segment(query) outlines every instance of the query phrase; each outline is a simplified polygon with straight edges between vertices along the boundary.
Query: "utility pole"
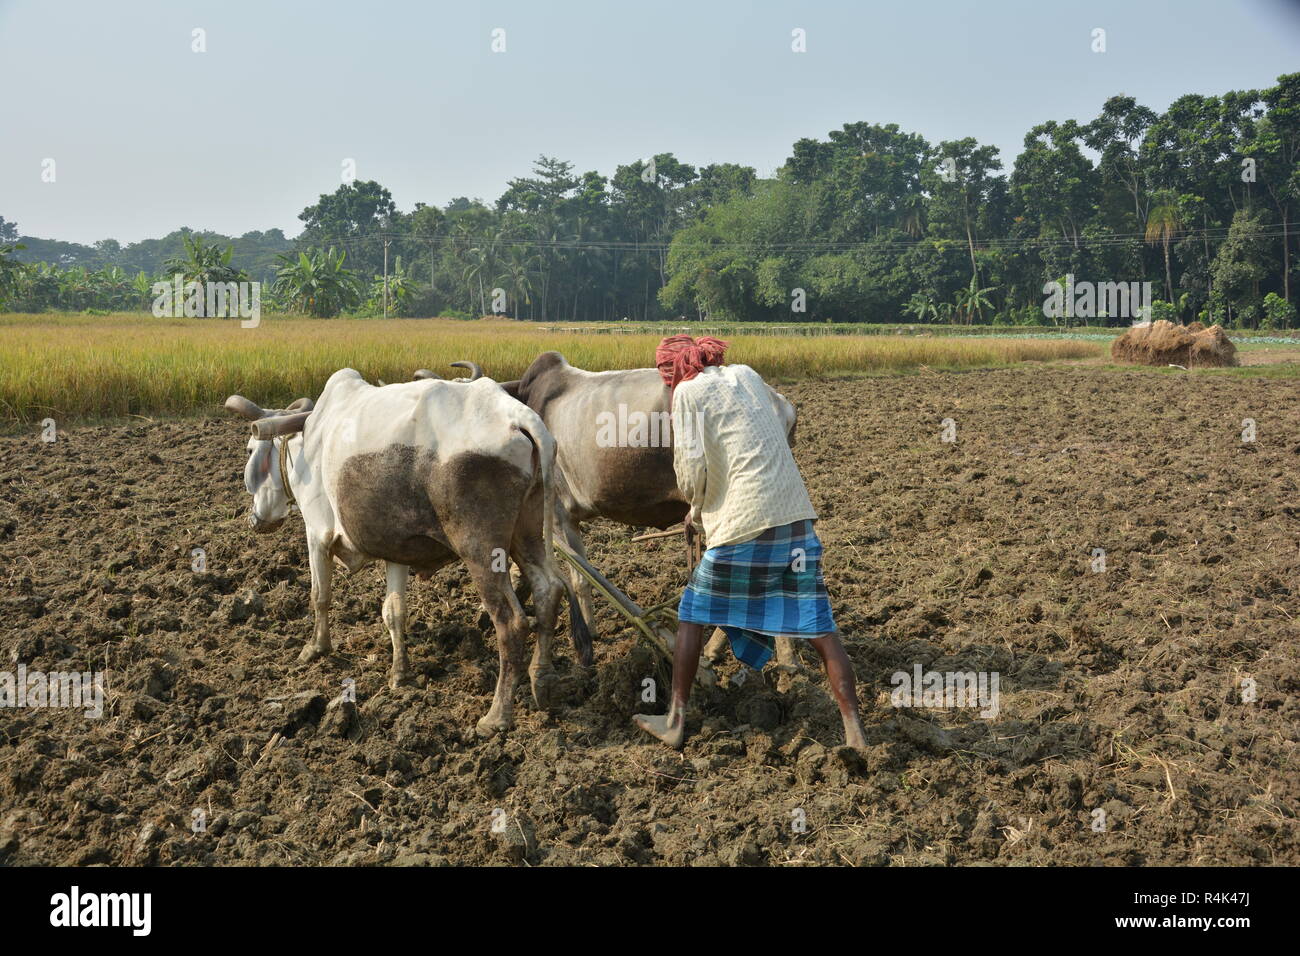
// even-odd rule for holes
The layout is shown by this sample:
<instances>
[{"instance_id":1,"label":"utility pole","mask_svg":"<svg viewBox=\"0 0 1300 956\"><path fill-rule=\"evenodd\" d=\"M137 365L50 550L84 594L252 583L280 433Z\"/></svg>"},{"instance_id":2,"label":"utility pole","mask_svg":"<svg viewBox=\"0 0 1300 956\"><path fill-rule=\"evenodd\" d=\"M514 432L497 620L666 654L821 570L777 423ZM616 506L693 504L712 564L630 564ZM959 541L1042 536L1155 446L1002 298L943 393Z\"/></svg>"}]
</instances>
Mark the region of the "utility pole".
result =
<instances>
[{"instance_id":1,"label":"utility pole","mask_svg":"<svg viewBox=\"0 0 1300 956\"><path fill-rule=\"evenodd\" d=\"M383 317L389 317L389 241L385 238L383 241Z\"/></svg>"}]
</instances>

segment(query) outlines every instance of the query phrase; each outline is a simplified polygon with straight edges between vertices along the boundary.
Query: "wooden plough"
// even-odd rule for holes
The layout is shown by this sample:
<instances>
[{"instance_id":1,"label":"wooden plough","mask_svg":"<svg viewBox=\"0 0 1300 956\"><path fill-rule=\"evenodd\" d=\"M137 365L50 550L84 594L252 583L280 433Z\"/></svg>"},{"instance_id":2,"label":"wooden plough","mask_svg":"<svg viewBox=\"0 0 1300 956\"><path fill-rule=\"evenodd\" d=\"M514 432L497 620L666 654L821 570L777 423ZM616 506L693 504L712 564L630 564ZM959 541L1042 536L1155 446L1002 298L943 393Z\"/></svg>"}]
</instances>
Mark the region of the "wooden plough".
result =
<instances>
[{"instance_id":1,"label":"wooden plough","mask_svg":"<svg viewBox=\"0 0 1300 956\"><path fill-rule=\"evenodd\" d=\"M586 579L594 589L605 596L630 624L636 627L667 660L672 664L678 620L674 608L675 598L644 610L586 560L568 548L566 544L556 541L554 545L556 553ZM700 687L711 688L717 687L717 678L707 658L701 657L695 681ZM658 533L647 537L665 537L670 533ZM687 549L695 547L692 541Z\"/></svg>"}]
</instances>

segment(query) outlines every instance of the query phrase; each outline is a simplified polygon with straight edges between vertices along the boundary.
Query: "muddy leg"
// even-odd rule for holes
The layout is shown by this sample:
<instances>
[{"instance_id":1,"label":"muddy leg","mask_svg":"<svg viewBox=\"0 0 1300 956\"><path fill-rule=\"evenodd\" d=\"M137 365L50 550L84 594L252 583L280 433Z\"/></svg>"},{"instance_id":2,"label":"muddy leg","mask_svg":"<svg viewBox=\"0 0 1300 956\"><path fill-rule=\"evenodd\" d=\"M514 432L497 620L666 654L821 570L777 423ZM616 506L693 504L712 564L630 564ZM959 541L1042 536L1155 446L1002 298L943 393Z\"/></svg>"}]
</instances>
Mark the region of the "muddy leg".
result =
<instances>
[{"instance_id":1,"label":"muddy leg","mask_svg":"<svg viewBox=\"0 0 1300 956\"><path fill-rule=\"evenodd\" d=\"M794 645L794 641L788 637L778 636L775 640L777 670L787 673L797 673L802 669L799 655Z\"/></svg>"},{"instance_id":2,"label":"muddy leg","mask_svg":"<svg viewBox=\"0 0 1300 956\"><path fill-rule=\"evenodd\" d=\"M570 567L568 570L571 586L576 597L579 612L583 620L582 625L585 629L588 641L594 636L595 606L590 584L577 570ZM585 560L587 556L578 524L565 513L563 519L559 521L559 525L571 550ZM570 626L574 628L578 625L571 620ZM582 663L590 664L589 656ZM572 620L573 614L573 609L571 604L570 616Z\"/></svg>"},{"instance_id":3,"label":"muddy leg","mask_svg":"<svg viewBox=\"0 0 1300 956\"><path fill-rule=\"evenodd\" d=\"M494 625L499 649L499 675L492 704L488 713L478 722L476 730L480 736L487 737L509 729L513 723L513 692L523 671L522 646L527 630L527 619L509 583L508 574L492 571L489 566L465 561Z\"/></svg>"},{"instance_id":4,"label":"muddy leg","mask_svg":"<svg viewBox=\"0 0 1300 956\"><path fill-rule=\"evenodd\" d=\"M526 605L532 596L532 584L527 576L516 563L511 569L511 580L517 599L521 605Z\"/></svg>"},{"instance_id":5,"label":"muddy leg","mask_svg":"<svg viewBox=\"0 0 1300 956\"><path fill-rule=\"evenodd\" d=\"M866 745L865 734L860 721L854 673L851 664L837 633L828 633L818 638L810 639L811 643L823 660L831 690L839 708L843 723L846 744L856 749L864 749Z\"/></svg>"},{"instance_id":6,"label":"muddy leg","mask_svg":"<svg viewBox=\"0 0 1300 956\"><path fill-rule=\"evenodd\" d=\"M329 613L332 597L332 579L333 569L332 560L324 543L309 539L309 561L311 577L311 594L314 613L314 635L299 654L299 662L308 663L332 652L332 645L330 636Z\"/></svg>"},{"instance_id":7,"label":"muddy leg","mask_svg":"<svg viewBox=\"0 0 1300 956\"><path fill-rule=\"evenodd\" d=\"M535 559L524 565L524 574L531 585L536 613L536 642L529 670L530 681L535 701L541 709L550 709L556 678L552 657L552 644L561 595L565 589L562 582Z\"/></svg>"},{"instance_id":8,"label":"muddy leg","mask_svg":"<svg viewBox=\"0 0 1300 956\"><path fill-rule=\"evenodd\" d=\"M407 621L406 588L410 569L402 564L386 563L387 594L383 607L382 616L391 636L393 648L393 658L389 682L391 689L396 689L401 685L410 682L412 675L410 670L404 641Z\"/></svg>"},{"instance_id":9,"label":"muddy leg","mask_svg":"<svg viewBox=\"0 0 1300 956\"><path fill-rule=\"evenodd\" d=\"M674 646L672 684L672 695L668 714L662 716L652 715L636 715L633 719L639 727L675 749L681 749L685 740L685 714L690 692L698 667L703 636L703 625L680 621Z\"/></svg>"},{"instance_id":10,"label":"muddy leg","mask_svg":"<svg viewBox=\"0 0 1300 956\"><path fill-rule=\"evenodd\" d=\"M718 663L723 659L729 646L729 642L726 633L720 628L715 628L703 651L705 657L713 663Z\"/></svg>"}]
</instances>

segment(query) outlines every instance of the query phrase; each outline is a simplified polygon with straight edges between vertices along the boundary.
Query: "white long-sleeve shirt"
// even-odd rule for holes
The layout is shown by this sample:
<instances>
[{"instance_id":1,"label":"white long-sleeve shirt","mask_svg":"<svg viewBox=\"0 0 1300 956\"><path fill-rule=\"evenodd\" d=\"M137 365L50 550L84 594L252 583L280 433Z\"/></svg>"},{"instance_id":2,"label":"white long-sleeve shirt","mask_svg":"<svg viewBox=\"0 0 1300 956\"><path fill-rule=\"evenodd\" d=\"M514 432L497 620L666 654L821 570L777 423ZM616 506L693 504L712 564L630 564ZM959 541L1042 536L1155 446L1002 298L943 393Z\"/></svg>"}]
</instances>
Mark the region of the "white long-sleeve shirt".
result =
<instances>
[{"instance_id":1,"label":"white long-sleeve shirt","mask_svg":"<svg viewBox=\"0 0 1300 956\"><path fill-rule=\"evenodd\" d=\"M768 528L817 517L788 444L784 426L775 408L768 387L753 369L744 365L708 366L694 378L679 384L673 394L674 467L679 487L689 503L699 511L709 548L751 540Z\"/></svg>"}]
</instances>

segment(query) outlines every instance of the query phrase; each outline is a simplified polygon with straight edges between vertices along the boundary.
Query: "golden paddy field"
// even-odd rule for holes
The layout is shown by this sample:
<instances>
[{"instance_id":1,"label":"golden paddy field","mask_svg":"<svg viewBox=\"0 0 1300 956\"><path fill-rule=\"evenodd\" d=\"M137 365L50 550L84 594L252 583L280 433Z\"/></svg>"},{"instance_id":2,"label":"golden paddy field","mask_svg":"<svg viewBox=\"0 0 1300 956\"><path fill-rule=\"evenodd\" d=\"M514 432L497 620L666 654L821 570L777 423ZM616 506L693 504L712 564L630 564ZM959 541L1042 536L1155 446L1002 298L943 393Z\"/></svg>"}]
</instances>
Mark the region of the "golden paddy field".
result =
<instances>
[{"instance_id":1,"label":"golden paddy field","mask_svg":"<svg viewBox=\"0 0 1300 956\"><path fill-rule=\"evenodd\" d=\"M620 334L552 331L516 321L309 319L264 316L257 328L245 329L235 320L157 318L146 315L0 315L0 421L23 423L54 417L58 422L139 416L166 417L216 411L227 396L238 391L267 406L318 394L328 376L339 368L353 367L372 381L404 381L419 366L456 375L446 364L463 358L478 362L491 377L501 381L517 378L540 352L559 350L575 365L593 370L651 366L658 333ZM732 334L729 360L748 364L773 381L835 378L862 372L983 367L1098 356L1104 351L1097 342L869 335L799 336Z\"/></svg>"}]
</instances>

